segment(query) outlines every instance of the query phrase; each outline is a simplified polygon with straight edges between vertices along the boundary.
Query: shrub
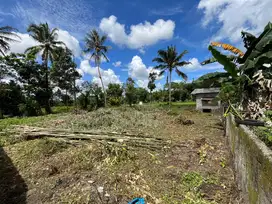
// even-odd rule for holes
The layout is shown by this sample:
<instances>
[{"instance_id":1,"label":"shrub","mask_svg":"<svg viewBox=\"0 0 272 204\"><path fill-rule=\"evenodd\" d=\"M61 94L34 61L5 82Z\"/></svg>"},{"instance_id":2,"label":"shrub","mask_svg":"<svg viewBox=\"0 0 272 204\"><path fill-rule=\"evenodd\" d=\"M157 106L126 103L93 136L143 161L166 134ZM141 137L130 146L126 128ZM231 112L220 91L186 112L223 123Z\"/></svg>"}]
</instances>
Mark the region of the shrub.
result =
<instances>
[{"instance_id":1,"label":"shrub","mask_svg":"<svg viewBox=\"0 0 272 204\"><path fill-rule=\"evenodd\" d=\"M110 97L108 101L111 106L120 106L121 104L121 99L118 97Z\"/></svg>"},{"instance_id":2,"label":"shrub","mask_svg":"<svg viewBox=\"0 0 272 204\"><path fill-rule=\"evenodd\" d=\"M37 101L31 99L27 99L24 103L19 104L19 109L20 113L24 116L35 116L42 115L42 111L40 106L37 102Z\"/></svg>"}]
</instances>

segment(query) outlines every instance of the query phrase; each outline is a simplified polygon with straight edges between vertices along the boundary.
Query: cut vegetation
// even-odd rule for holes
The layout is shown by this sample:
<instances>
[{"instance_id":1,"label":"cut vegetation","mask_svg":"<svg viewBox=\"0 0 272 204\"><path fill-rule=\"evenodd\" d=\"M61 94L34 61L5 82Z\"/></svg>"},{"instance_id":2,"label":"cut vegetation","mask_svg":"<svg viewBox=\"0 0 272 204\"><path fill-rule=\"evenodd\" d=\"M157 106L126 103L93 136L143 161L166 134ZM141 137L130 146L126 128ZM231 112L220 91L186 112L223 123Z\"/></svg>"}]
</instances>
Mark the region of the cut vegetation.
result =
<instances>
[{"instance_id":1,"label":"cut vegetation","mask_svg":"<svg viewBox=\"0 0 272 204\"><path fill-rule=\"evenodd\" d=\"M4 156L0 156L1 165L0 169L2 181L0 185L0 189L7 189L11 194L14 189L4 184L5 175L12 166L19 172L21 178L16 185L23 186L15 196L14 201L18 203L25 198L25 203L119 203L126 203L136 197L144 197L148 203L161 203L172 204L181 203L190 204L199 203L203 204L220 203L238 203L239 196L236 190L232 170L229 164L228 152L223 137L223 131L217 116L197 112L189 108L178 106L172 110L175 114L171 114L165 109L152 106L132 107L126 107L102 109L92 112L82 113L78 115L71 113L65 113L43 119L43 117L37 117L35 123L18 123L2 126L2 143L6 145L3 147L6 157L10 158L8 165L3 166ZM188 125L183 123L178 119L180 115L194 122ZM6 121L2 119L1 124Z\"/></svg>"}]
</instances>

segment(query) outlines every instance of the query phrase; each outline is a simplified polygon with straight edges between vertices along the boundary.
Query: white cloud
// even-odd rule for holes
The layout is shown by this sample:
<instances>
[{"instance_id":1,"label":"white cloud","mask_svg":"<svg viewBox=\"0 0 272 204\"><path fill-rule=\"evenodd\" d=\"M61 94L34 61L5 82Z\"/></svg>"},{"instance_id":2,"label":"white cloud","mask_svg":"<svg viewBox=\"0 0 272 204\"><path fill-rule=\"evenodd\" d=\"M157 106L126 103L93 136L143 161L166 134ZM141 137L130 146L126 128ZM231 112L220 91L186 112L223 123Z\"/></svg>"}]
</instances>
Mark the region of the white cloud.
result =
<instances>
[{"instance_id":1,"label":"white cloud","mask_svg":"<svg viewBox=\"0 0 272 204\"><path fill-rule=\"evenodd\" d=\"M18 41L12 42L10 44L10 52L20 53L24 53L27 48L40 44L32 38L29 34L25 33L26 34L20 33L16 33L21 39L16 40ZM79 41L76 38L69 34L69 32L63 30L59 30L58 33L58 39L59 41L63 41L69 49L71 49L75 57L79 57L81 53L81 49L79 45Z\"/></svg>"},{"instance_id":2,"label":"white cloud","mask_svg":"<svg viewBox=\"0 0 272 204\"><path fill-rule=\"evenodd\" d=\"M166 16L170 16L178 14L183 12L182 6L180 5L174 5L174 6L167 8L164 7L163 9L157 9L151 10L151 14L154 15Z\"/></svg>"},{"instance_id":3,"label":"white cloud","mask_svg":"<svg viewBox=\"0 0 272 204\"><path fill-rule=\"evenodd\" d=\"M118 61L111 64L115 67L120 67L122 63L121 61Z\"/></svg>"},{"instance_id":4,"label":"white cloud","mask_svg":"<svg viewBox=\"0 0 272 204\"><path fill-rule=\"evenodd\" d=\"M79 43L79 41L68 32L63 30L60 30L56 33L58 33L58 40L64 42L68 48L72 51L75 57L79 57L81 54L81 49Z\"/></svg>"},{"instance_id":5,"label":"white cloud","mask_svg":"<svg viewBox=\"0 0 272 204\"><path fill-rule=\"evenodd\" d=\"M82 60L80 66L80 70L82 70L84 74L88 74L92 76L92 82L96 83L100 86L101 86L101 82L99 78L98 71L99 70L95 67L91 67L89 61L87 60ZM105 87L109 86L108 85L108 84L113 83L121 84L121 82L118 75L116 75L114 71L111 69L106 70L102 69L100 69L101 74Z\"/></svg>"},{"instance_id":6,"label":"white cloud","mask_svg":"<svg viewBox=\"0 0 272 204\"><path fill-rule=\"evenodd\" d=\"M128 71L129 76L130 76L134 79L135 79L136 84L140 87L146 88L148 84L148 81L149 73L154 72L159 73L159 71L157 70L155 70L151 67L146 68L148 67L143 63L142 58L137 55L133 57L131 62L129 63L128 68L129 68ZM157 79L159 80L164 77L161 77Z\"/></svg>"},{"instance_id":7,"label":"white cloud","mask_svg":"<svg viewBox=\"0 0 272 204\"><path fill-rule=\"evenodd\" d=\"M241 31L244 30L257 34L263 31L264 27L272 18L272 12L265 12L267 9L272 7L272 0L261 0L263 1L255 0L201 0L197 8L204 11L203 25L206 26L211 23L215 22L221 24L220 28L216 34L211 38L215 41L224 39L228 39L232 42L237 42L241 40Z\"/></svg>"},{"instance_id":8,"label":"white cloud","mask_svg":"<svg viewBox=\"0 0 272 204\"><path fill-rule=\"evenodd\" d=\"M75 70L83 77L84 75L83 69L82 71L79 67L78 69Z\"/></svg>"},{"instance_id":9,"label":"white cloud","mask_svg":"<svg viewBox=\"0 0 272 204\"><path fill-rule=\"evenodd\" d=\"M144 48L140 48L139 51L141 54L145 54L145 49Z\"/></svg>"},{"instance_id":10,"label":"white cloud","mask_svg":"<svg viewBox=\"0 0 272 204\"><path fill-rule=\"evenodd\" d=\"M187 71L191 72L203 70L216 70L220 71L220 70L222 71L223 66L218 63L215 63L203 66L202 66L197 58L190 58L192 59L188 59L190 60L188 61L192 63L185 66L181 67L181 70L184 69Z\"/></svg>"},{"instance_id":11,"label":"white cloud","mask_svg":"<svg viewBox=\"0 0 272 204\"><path fill-rule=\"evenodd\" d=\"M16 33L21 39L16 40L18 41L12 42L10 44L10 52L19 53L24 53L26 49L33 46L38 45L38 44L33 38L29 36L29 34Z\"/></svg>"},{"instance_id":12,"label":"white cloud","mask_svg":"<svg viewBox=\"0 0 272 204\"><path fill-rule=\"evenodd\" d=\"M108 18L103 18L99 26L102 31L106 33L113 43L133 49L138 49L147 46L155 44L161 40L168 40L172 38L174 33L175 25L174 21L169 20L165 21L161 19L157 20L154 24L146 21L146 22L135 25L130 25L130 33L126 35L125 29L125 25L117 22L117 17L112 15Z\"/></svg>"}]
</instances>

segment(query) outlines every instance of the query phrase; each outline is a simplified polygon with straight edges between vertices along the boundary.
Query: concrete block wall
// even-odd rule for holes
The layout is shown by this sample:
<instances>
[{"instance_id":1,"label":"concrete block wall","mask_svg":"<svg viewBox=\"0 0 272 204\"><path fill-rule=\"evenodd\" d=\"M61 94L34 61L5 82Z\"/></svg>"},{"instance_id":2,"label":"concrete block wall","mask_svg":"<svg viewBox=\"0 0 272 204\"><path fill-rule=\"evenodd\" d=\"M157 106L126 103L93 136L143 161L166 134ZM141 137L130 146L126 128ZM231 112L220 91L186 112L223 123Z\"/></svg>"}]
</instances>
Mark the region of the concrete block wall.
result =
<instances>
[{"instance_id":1,"label":"concrete block wall","mask_svg":"<svg viewBox=\"0 0 272 204\"><path fill-rule=\"evenodd\" d=\"M241 191L246 203L253 204L272 204L272 151L247 127L243 125L237 126L234 120L233 116L229 116L226 121L226 134L230 148L233 159L233 163L235 172L236 180L238 187Z\"/></svg>"}]
</instances>

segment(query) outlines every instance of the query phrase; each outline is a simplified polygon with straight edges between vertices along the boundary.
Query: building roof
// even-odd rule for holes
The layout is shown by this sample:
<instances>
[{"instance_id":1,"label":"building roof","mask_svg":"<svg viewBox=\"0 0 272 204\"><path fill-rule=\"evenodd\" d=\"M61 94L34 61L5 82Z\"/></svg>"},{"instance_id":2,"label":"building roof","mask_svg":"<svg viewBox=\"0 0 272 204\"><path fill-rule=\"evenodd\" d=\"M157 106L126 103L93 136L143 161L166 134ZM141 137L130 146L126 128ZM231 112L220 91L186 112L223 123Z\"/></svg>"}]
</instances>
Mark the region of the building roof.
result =
<instances>
[{"instance_id":1,"label":"building roof","mask_svg":"<svg viewBox=\"0 0 272 204\"><path fill-rule=\"evenodd\" d=\"M220 88L203 88L201 89L196 89L190 94L194 95L198 94L213 93L219 93L220 92Z\"/></svg>"}]
</instances>

